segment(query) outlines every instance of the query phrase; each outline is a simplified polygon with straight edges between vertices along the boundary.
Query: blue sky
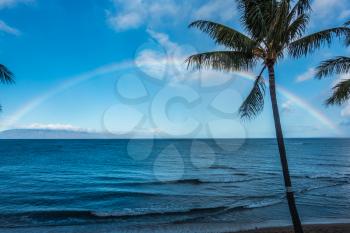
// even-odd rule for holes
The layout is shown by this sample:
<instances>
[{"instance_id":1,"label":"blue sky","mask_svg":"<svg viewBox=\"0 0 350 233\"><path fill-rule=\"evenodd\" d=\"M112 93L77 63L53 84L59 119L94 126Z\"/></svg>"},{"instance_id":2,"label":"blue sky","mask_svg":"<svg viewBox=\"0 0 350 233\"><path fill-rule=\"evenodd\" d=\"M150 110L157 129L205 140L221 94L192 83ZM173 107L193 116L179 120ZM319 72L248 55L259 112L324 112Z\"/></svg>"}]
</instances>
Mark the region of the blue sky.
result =
<instances>
[{"instance_id":1,"label":"blue sky","mask_svg":"<svg viewBox=\"0 0 350 233\"><path fill-rule=\"evenodd\" d=\"M12 128L35 128L103 131L134 136L150 136L165 135L179 137L274 137L274 131L268 94L264 111L255 121L243 122L237 116L238 105L250 89L252 73L223 73L210 71L196 72L186 70L184 59L190 54L219 48L204 34L186 26L195 19L214 20L240 29L238 13L232 0L215 0L211 1L195 0L186 1L174 0L157 1L153 0L76 0L0 0L0 62L7 65L16 75L16 85L0 86L0 101L4 109L0 116L0 130ZM278 84L280 88L279 99L282 121L285 133L289 137L318 137L349 136L350 103L337 107L325 107L323 101L329 96L331 87L342 77L330 77L321 81L313 79L313 69L321 60L337 55L350 55L350 50L336 41L333 46L297 61L287 58L278 64L277 72ZM350 3L346 0L313 0L313 12L308 32L341 24L350 18Z\"/></svg>"}]
</instances>

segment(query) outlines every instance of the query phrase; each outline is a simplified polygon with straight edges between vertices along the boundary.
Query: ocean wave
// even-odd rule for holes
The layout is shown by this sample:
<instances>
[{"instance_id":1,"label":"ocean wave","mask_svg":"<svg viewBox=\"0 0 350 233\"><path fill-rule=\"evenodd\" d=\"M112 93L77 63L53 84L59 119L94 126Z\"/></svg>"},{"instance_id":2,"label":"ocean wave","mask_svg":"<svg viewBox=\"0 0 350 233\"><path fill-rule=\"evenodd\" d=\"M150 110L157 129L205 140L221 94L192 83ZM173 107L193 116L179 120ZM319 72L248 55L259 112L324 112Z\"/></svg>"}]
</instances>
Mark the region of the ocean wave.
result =
<instances>
[{"instance_id":1,"label":"ocean wave","mask_svg":"<svg viewBox=\"0 0 350 233\"><path fill-rule=\"evenodd\" d=\"M246 181L250 181L251 179L242 180L238 180L232 179L228 177L229 178L216 179L211 178L211 180L206 180L197 178L181 179L177 180L161 181L153 181L133 182L129 182L119 183L115 185L126 185L124 186L133 185L158 185L177 184L187 184L198 185L202 184L221 183L230 183ZM243 173L237 173L239 174L234 174L232 175L242 176L246 176L249 174Z\"/></svg>"},{"instance_id":2,"label":"ocean wave","mask_svg":"<svg viewBox=\"0 0 350 233\"><path fill-rule=\"evenodd\" d=\"M268 171L259 171L261 172L257 172L264 175L274 176L278 176L282 174L283 173L278 172Z\"/></svg>"},{"instance_id":3,"label":"ocean wave","mask_svg":"<svg viewBox=\"0 0 350 233\"><path fill-rule=\"evenodd\" d=\"M109 195L119 195L123 196L128 188L136 191L130 191L130 194L135 195L141 195L145 192L139 192L134 189L136 186L138 190L143 186L151 186L174 185L193 185L193 186L209 184L228 184L233 185L236 183L249 182L259 180L263 180L267 178L261 177L251 177L248 173L240 172L231 174L230 176L210 176L203 178L186 178L175 180L169 180L165 181L155 180L129 181L126 180L121 182L109 182L111 181L103 182L89 183L88 186L90 189L95 188L111 188L116 191L107 191L106 194ZM35 192L35 195L44 195L49 193L56 194L58 193L54 188L53 190L43 191L39 191ZM58 192L66 193L71 191L64 190ZM82 195L89 194L89 193L82 192ZM100 192L93 191L98 194ZM118 191L119 188L122 191ZM145 193L146 195L149 193Z\"/></svg>"},{"instance_id":4,"label":"ocean wave","mask_svg":"<svg viewBox=\"0 0 350 233\"><path fill-rule=\"evenodd\" d=\"M304 145L309 144L311 143L299 142L288 142L285 144L290 145Z\"/></svg>"},{"instance_id":5,"label":"ocean wave","mask_svg":"<svg viewBox=\"0 0 350 233\"><path fill-rule=\"evenodd\" d=\"M208 168L210 169L231 169L235 170L235 168L224 165L213 165Z\"/></svg>"},{"instance_id":6,"label":"ocean wave","mask_svg":"<svg viewBox=\"0 0 350 233\"><path fill-rule=\"evenodd\" d=\"M338 174L323 174L309 175L305 176L310 179L336 179L349 178L349 176L345 174L341 174L337 173Z\"/></svg>"},{"instance_id":7,"label":"ocean wave","mask_svg":"<svg viewBox=\"0 0 350 233\"><path fill-rule=\"evenodd\" d=\"M118 183L109 183L110 185L121 186L126 186L145 185L155 185L174 184L193 184L193 185L205 183L214 183L212 182L206 181L199 179L195 178L192 178L188 179L171 180L165 181L152 180L140 181L126 182ZM105 185L105 183L101 183L104 185Z\"/></svg>"},{"instance_id":8,"label":"ocean wave","mask_svg":"<svg viewBox=\"0 0 350 233\"><path fill-rule=\"evenodd\" d=\"M167 215L190 214L224 210L228 207L224 206L216 206L214 207L193 208L187 209L170 210L160 209L159 210L153 209L128 209L117 211L103 211L81 210L48 210L38 211L26 212L11 214L0 214L0 219L12 218L25 219L29 220L32 219L49 222L48 221L52 220L66 220L83 219L88 220L109 219L130 218L134 217L155 216L160 215L162 216Z\"/></svg>"},{"instance_id":9,"label":"ocean wave","mask_svg":"<svg viewBox=\"0 0 350 233\"><path fill-rule=\"evenodd\" d=\"M308 192L315 190L326 188L334 187L344 185L350 183L347 181L343 182L339 182L334 184L327 185L324 185L309 187L299 190L298 192L302 194Z\"/></svg>"},{"instance_id":10,"label":"ocean wave","mask_svg":"<svg viewBox=\"0 0 350 233\"><path fill-rule=\"evenodd\" d=\"M149 182L145 184L153 184L157 185L166 184L191 184L195 185L207 183L211 183L210 181L206 181L196 178L192 178L194 179L181 179L177 180L163 181L159 181Z\"/></svg>"},{"instance_id":11,"label":"ocean wave","mask_svg":"<svg viewBox=\"0 0 350 233\"><path fill-rule=\"evenodd\" d=\"M216 179L212 177L209 179L192 178L175 180L164 181L152 180L133 181L131 182L125 181L114 183L100 183L106 186L106 184L118 186L123 186L146 185L154 185L185 184L198 185L202 184L221 183L231 183L250 182L250 181L266 179L266 177L251 178L243 179L234 179L230 176L226 176L228 177ZM327 179L331 180L338 179L348 179L350 178L349 174L342 174L336 173L338 174L325 174L303 175L293 175L292 178L313 179L323 179L327 180ZM233 172L232 176L248 177L250 174L243 172ZM281 175L277 172L258 172L265 175L274 176Z\"/></svg>"},{"instance_id":12,"label":"ocean wave","mask_svg":"<svg viewBox=\"0 0 350 233\"><path fill-rule=\"evenodd\" d=\"M318 163L314 165L321 166L332 167L336 167L349 168L350 166L349 164L346 164L342 163L344 164L330 163Z\"/></svg>"},{"instance_id":13,"label":"ocean wave","mask_svg":"<svg viewBox=\"0 0 350 233\"><path fill-rule=\"evenodd\" d=\"M280 199L273 199L271 200L264 200L256 202L250 203L252 204L248 204L244 207L250 209L266 207L275 205L284 202Z\"/></svg>"},{"instance_id":14,"label":"ocean wave","mask_svg":"<svg viewBox=\"0 0 350 233\"><path fill-rule=\"evenodd\" d=\"M118 211L104 211L82 210L40 210L28 212L24 212L11 214L0 214L0 219L16 218L21 219L32 220L36 220L36 222L48 222L54 220L67 220L72 221L80 219L83 220L101 220L140 217L152 217L168 215L201 215L207 213L214 213L216 212L221 213L227 211L237 211L245 209L252 209L271 206L282 202L281 199L269 199L255 202L245 203L239 204L235 206L217 206L207 207L176 209L171 210L167 209L151 209L147 208L131 209L125 209Z\"/></svg>"},{"instance_id":15,"label":"ocean wave","mask_svg":"<svg viewBox=\"0 0 350 233\"><path fill-rule=\"evenodd\" d=\"M192 214L206 212L219 211L227 209L229 207L223 206L217 206L215 207L191 208L190 209L168 210L160 210L138 209L131 209L130 211L112 212L91 212L92 215L97 217L100 218L110 218L131 217L149 216L164 215L169 215L188 214Z\"/></svg>"},{"instance_id":16,"label":"ocean wave","mask_svg":"<svg viewBox=\"0 0 350 233\"><path fill-rule=\"evenodd\" d=\"M349 174L345 174L335 173L333 174L322 174L298 175L292 175L293 178L299 178L310 179L314 180L312 179L318 180L316 179L325 180L333 180L348 179L350 178Z\"/></svg>"}]
</instances>

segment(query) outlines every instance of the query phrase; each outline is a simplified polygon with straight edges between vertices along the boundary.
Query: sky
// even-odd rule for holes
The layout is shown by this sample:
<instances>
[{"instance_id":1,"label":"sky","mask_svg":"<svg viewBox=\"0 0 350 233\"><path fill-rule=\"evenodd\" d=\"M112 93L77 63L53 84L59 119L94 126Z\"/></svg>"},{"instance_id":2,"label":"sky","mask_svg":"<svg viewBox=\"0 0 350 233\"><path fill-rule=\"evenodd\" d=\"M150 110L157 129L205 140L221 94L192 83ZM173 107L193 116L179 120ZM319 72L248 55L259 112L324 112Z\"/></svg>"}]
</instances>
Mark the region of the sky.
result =
<instances>
[{"instance_id":1,"label":"sky","mask_svg":"<svg viewBox=\"0 0 350 233\"><path fill-rule=\"evenodd\" d=\"M243 31L239 21L239 14L233 0L166 0L162 1L150 0L0 0L0 61L15 73L16 85L0 85L0 100L3 110L0 114L0 130L19 128L32 129L58 129L95 132L105 132L133 137L236 137L240 138L275 137L270 102L267 94L263 113L254 120L242 121L236 112L250 89L256 70L243 73L228 73L206 70L200 72L188 69L184 61L191 54L218 49L222 49L201 32L187 27L192 20L203 19L216 21ZM324 100L330 95L332 86L347 75L329 77L321 81L314 78L314 69L322 60L339 55L350 55L350 49L335 39L334 44L302 59L295 60L288 57L277 64L276 73L278 89L278 99L284 132L287 137L350 137L350 103L334 107L325 107ZM307 33L340 25L350 18L350 2L346 0L313 0L313 11Z\"/></svg>"}]
</instances>

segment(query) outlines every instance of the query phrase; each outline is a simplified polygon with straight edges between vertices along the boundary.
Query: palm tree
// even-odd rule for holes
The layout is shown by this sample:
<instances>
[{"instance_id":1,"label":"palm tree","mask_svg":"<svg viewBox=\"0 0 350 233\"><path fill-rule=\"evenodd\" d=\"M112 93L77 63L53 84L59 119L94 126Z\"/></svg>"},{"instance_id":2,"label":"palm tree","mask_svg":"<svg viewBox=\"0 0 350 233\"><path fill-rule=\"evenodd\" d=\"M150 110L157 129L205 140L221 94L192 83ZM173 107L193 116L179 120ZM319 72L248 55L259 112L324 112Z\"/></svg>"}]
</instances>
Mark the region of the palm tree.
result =
<instances>
[{"instance_id":1,"label":"palm tree","mask_svg":"<svg viewBox=\"0 0 350 233\"><path fill-rule=\"evenodd\" d=\"M335 74L345 74L350 72L350 57L342 56L337 56L337 57L323 61L317 68L316 77L320 79ZM341 81L333 87L333 94L326 101L326 105L341 105L350 98L350 79L341 80ZM350 46L350 36L346 41L346 45ZM348 27L350 24L350 20L343 25Z\"/></svg>"},{"instance_id":2,"label":"palm tree","mask_svg":"<svg viewBox=\"0 0 350 233\"><path fill-rule=\"evenodd\" d=\"M248 71L259 65L260 71L249 94L241 106L239 110L241 118L251 119L257 115L263 110L264 104L265 84L263 76L264 71L267 69L268 73L269 88L277 140L283 174L287 200L294 228L294 232L299 233L303 233L302 227L296 206L288 165L284 141L277 102L275 78L275 67L277 63L287 55L293 58L299 58L313 52L317 49L326 44L330 44L333 37L350 36L350 29L346 27L337 27L310 34L303 37L309 21L309 15L311 11L310 0L236 0L240 14L241 22L246 34L222 24L210 21L205 21L201 20L192 22L189 26L190 28L194 27L206 33L219 45L226 48L221 51L215 51L196 54L189 57L186 61L189 66L199 70L203 68L209 68L224 71Z\"/></svg>"},{"instance_id":3,"label":"palm tree","mask_svg":"<svg viewBox=\"0 0 350 233\"><path fill-rule=\"evenodd\" d=\"M0 83L5 84L9 84L14 83L14 76L12 72L4 65L2 64L0 64ZM0 104L0 111L2 111L2 107Z\"/></svg>"}]
</instances>

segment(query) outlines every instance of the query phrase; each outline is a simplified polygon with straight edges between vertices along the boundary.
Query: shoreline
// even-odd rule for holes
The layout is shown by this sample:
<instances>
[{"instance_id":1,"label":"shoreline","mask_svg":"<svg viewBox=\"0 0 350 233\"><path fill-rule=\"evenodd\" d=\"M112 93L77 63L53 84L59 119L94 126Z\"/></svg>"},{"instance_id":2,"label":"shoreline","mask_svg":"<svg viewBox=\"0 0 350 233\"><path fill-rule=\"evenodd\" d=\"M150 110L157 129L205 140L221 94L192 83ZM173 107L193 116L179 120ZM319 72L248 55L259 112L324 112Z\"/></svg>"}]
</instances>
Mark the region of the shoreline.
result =
<instances>
[{"instance_id":1,"label":"shoreline","mask_svg":"<svg viewBox=\"0 0 350 233\"><path fill-rule=\"evenodd\" d=\"M307 224L303 225L304 231L306 233L350 233L350 223L325 223L323 224ZM293 227L291 226L283 226L279 227L273 227L259 228L248 230L243 230L231 232L232 233L293 233Z\"/></svg>"},{"instance_id":2,"label":"shoreline","mask_svg":"<svg viewBox=\"0 0 350 233\"><path fill-rule=\"evenodd\" d=\"M283 230L287 233L292 232L294 231L289 231L287 230L292 230L292 226L291 222L287 221L282 221L276 220L278 221L269 221L261 223L253 224L249 226L244 226L238 227L239 229L235 228L237 229L233 231L229 231L227 232L234 233L249 233L262 232L266 233L270 231L265 231L268 230L272 230L271 232L276 232L277 233ZM316 219L311 219L303 221L302 222L303 227L316 227L329 226L327 227L336 226L342 226L342 225L350 227L350 219L338 219L322 218L318 218ZM346 231L343 232L345 233L350 233L350 230Z\"/></svg>"},{"instance_id":3,"label":"shoreline","mask_svg":"<svg viewBox=\"0 0 350 233\"><path fill-rule=\"evenodd\" d=\"M135 232L156 233L180 233L184 232L199 233L273 233L294 233L290 223L278 221L272 221L259 224L247 225L248 224L220 223L198 223L176 224L143 225L135 225L128 227L122 227L112 223L110 224L98 224L54 226L7 228L0 228L0 233L68 233L115 233L126 232L131 233ZM322 221L318 221L318 223L312 222L314 223L307 222L303 224L305 233L350 233L350 219L338 219L333 221L328 220Z\"/></svg>"}]
</instances>

